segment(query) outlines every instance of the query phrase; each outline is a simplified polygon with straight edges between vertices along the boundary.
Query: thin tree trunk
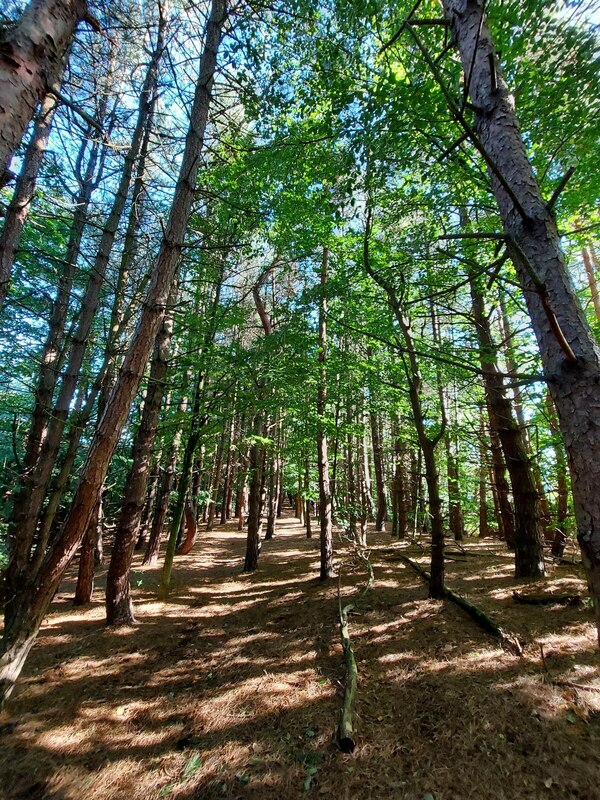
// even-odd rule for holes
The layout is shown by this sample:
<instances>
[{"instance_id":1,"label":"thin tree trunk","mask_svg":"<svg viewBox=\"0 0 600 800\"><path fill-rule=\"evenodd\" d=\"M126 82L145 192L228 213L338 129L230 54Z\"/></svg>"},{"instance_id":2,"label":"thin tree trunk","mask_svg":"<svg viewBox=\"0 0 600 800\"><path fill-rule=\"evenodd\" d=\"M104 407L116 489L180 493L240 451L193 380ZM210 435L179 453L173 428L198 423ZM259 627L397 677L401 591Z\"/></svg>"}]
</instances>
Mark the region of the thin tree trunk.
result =
<instances>
[{"instance_id":1,"label":"thin tree trunk","mask_svg":"<svg viewBox=\"0 0 600 800\"><path fill-rule=\"evenodd\" d=\"M372 223L369 209L365 228L363 257L365 270L375 282L383 288L387 295L390 306L398 323L405 346L406 356L404 364L409 390L409 398L418 439L425 466L432 543L431 554L431 571L429 589L429 596L433 598L444 598L445 589L444 530L439 475L436 457L436 447L446 430L446 418L442 415L438 433L432 438L428 436L421 399L422 382L417 355L414 345L410 323L401 306L393 287L372 268L370 261L369 250Z\"/></svg>"},{"instance_id":2,"label":"thin tree trunk","mask_svg":"<svg viewBox=\"0 0 600 800\"><path fill-rule=\"evenodd\" d=\"M538 494L529 461L523 431L514 419L510 401L507 396L502 377L497 366L497 351L491 335L489 318L486 312L479 278L470 275L470 287L473 313L480 349L480 360L490 416L490 427L497 431L510 477L515 511L515 577L539 577L544 575L543 540L539 512Z\"/></svg>"},{"instance_id":3,"label":"thin tree trunk","mask_svg":"<svg viewBox=\"0 0 600 800\"><path fill-rule=\"evenodd\" d=\"M98 535L98 529L102 527L101 510L101 505L98 503L95 508L82 542L80 555L78 577L74 599L74 605L79 606L86 605L91 602L93 593L96 562L95 554Z\"/></svg>"},{"instance_id":4,"label":"thin tree trunk","mask_svg":"<svg viewBox=\"0 0 600 800\"><path fill-rule=\"evenodd\" d=\"M310 493L310 462L308 456L305 460L304 483L305 511L305 523L306 537L310 539L312 536L311 511L311 502L309 497Z\"/></svg>"},{"instance_id":5,"label":"thin tree trunk","mask_svg":"<svg viewBox=\"0 0 600 800\"><path fill-rule=\"evenodd\" d=\"M273 538L276 526L277 508L279 493L279 469L280 425L277 421L277 440L271 457L269 473L268 512L265 539L270 540Z\"/></svg>"},{"instance_id":6,"label":"thin tree trunk","mask_svg":"<svg viewBox=\"0 0 600 800\"><path fill-rule=\"evenodd\" d=\"M440 411L445 432L443 437L446 455L449 516L449 527L455 541L461 541L464 537L464 528L460 498L459 480L457 460L452 450L452 439L449 427L449 420L446 396L439 361L436 365L436 374ZM430 308L431 322L434 342L440 349L442 343L433 297L430 297Z\"/></svg>"},{"instance_id":7,"label":"thin tree trunk","mask_svg":"<svg viewBox=\"0 0 600 800\"><path fill-rule=\"evenodd\" d=\"M97 187L103 174L107 148L100 149L100 141L97 137L92 143L84 174L79 176L79 189L74 201L74 214L64 257L56 295L51 310L46 341L39 359L40 364L34 398L34 407L29 431L24 464L30 469L35 465L39 457L44 429L51 413L51 405L63 352L63 341L74 277L93 192ZM83 162L87 148L87 137L84 138L75 163L79 165ZM75 172L80 173L79 166Z\"/></svg>"},{"instance_id":8,"label":"thin tree trunk","mask_svg":"<svg viewBox=\"0 0 600 800\"><path fill-rule=\"evenodd\" d=\"M485 438L485 427L483 414L481 412L479 432L479 454L480 458L479 473L479 488L478 492L479 506L479 538L484 538L488 536L489 532L489 522L487 500L487 477L489 471L487 465L487 450Z\"/></svg>"},{"instance_id":9,"label":"thin tree trunk","mask_svg":"<svg viewBox=\"0 0 600 800\"><path fill-rule=\"evenodd\" d=\"M387 518L387 504L382 440L380 428L380 420L379 416L374 410L369 413L370 421L371 438L373 450L373 459L375 471L375 475L377 499L376 531L384 531Z\"/></svg>"},{"instance_id":10,"label":"thin tree trunk","mask_svg":"<svg viewBox=\"0 0 600 800\"><path fill-rule=\"evenodd\" d=\"M214 471L214 478L212 484L211 498L209 502L207 525L206 530L209 531L213 529L218 497L221 484L221 476L223 464L224 451L226 444L226 438L227 434L224 428L220 437ZM225 485L223 488L223 496L226 491Z\"/></svg>"},{"instance_id":11,"label":"thin tree trunk","mask_svg":"<svg viewBox=\"0 0 600 800\"><path fill-rule=\"evenodd\" d=\"M331 491L330 487L327 436L324 422L326 412L327 392L327 289L329 254L328 249L324 247L320 280L321 289L319 307L319 352L318 359L319 371L317 395L317 449L319 484L320 555L320 580L328 580L333 573L333 536Z\"/></svg>"},{"instance_id":12,"label":"thin tree trunk","mask_svg":"<svg viewBox=\"0 0 600 800\"><path fill-rule=\"evenodd\" d=\"M582 250L582 257L586 272L596 319L600 321L600 295L598 287L598 283L595 270L595 259L593 258L593 254L588 246L584 246Z\"/></svg>"},{"instance_id":13,"label":"thin tree trunk","mask_svg":"<svg viewBox=\"0 0 600 800\"><path fill-rule=\"evenodd\" d=\"M248 525L246 551L244 565L244 572L251 572L257 569L260 550L260 533L262 468L263 461L261 449L258 443L254 441L250 448L249 471L250 477L248 507ZM259 415L256 415L253 427L254 432L256 436L260 435L262 428Z\"/></svg>"},{"instance_id":14,"label":"thin tree trunk","mask_svg":"<svg viewBox=\"0 0 600 800\"><path fill-rule=\"evenodd\" d=\"M395 468L393 486L393 494L394 498L393 505L392 537L402 539L406 538L408 531L408 520L406 499L407 489L407 484L405 468L405 448L404 443L401 437L398 419L394 416L393 420L392 433L394 442L395 464Z\"/></svg>"},{"instance_id":15,"label":"thin tree trunk","mask_svg":"<svg viewBox=\"0 0 600 800\"><path fill-rule=\"evenodd\" d=\"M225 468L223 491L223 498L221 507L220 524L223 525L230 518L233 480L233 444L235 436L235 426L236 416L235 412L236 396L234 393L231 417L228 434L227 451L227 458Z\"/></svg>"},{"instance_id":16,"label":"thin tree trunk","mask_svg":"<svg viewBox=\"0 0 600 800\"><path fill-rule=\"evenodd\" d=\"M33 201L39 171L45 156L53 119L58 102L55 95L50 93L46 95L37 116L31 139L26 151L21 169L11 201L6 211L3 229L0 235L0 310L2 309L7 294L14 261L21 235Z\"/></svg>"},{"instance_id":17,"label":"thin tree trunk","mask_svg":"<svg viewBox=\"0 0 600 800\"><path fill-rule=\"evenodd\" d=\"M130 146L124 160L123 168L113 203L103 227L100 243L88 279L67 363L54 409L47 425L38 460L27 477L28 489L23 496L23 500L11 522L15 540L15 554L14 565L23 564L31 547L46 491L59 450L79 378L89 337L98 306L107 268L119 225L125 206L135 163L139 153L150 111L146 95L152 74L147 75ZM19 578L11 575L11 584Z\"/></svg>"},{"instance_id":18,"label":"thin tree trunk","mask_svg":"<svg viewBox=\"0 0 600 800\"><path fill-rule=\"evenodd\" d=\"M173 328L172 316L168 315L162 325L156 340L140 424L134 441L132 463L126 480L123 501L119 515L106 583L106 624L116 627L135 623L133 606L130 595L130 573L134 549L145 499L153 445L155 440L164 393L169 352Z\"/></svg>"},{"instance_id":19,"label":"thin tree trunk","mask_svg":"<svg viewBox=\"0 0 600 800\"><path fill-rule=\"evenodd\" d=\"M499 321L504 347L507 369L512 379L516 381L518 372L514 344L514 335L506 304L505 292L500 287L499 296L499 301L501 313ZM538 495L540 522L544 539L551 540L552 536L550 529L552 518L551 512L544 488L538 458L530 458L529 464ZM513 404L517 420L522 432L524 441L531 453L532 447L519 390L516 386L513 390Z\"/></svg>"}]
</instances>

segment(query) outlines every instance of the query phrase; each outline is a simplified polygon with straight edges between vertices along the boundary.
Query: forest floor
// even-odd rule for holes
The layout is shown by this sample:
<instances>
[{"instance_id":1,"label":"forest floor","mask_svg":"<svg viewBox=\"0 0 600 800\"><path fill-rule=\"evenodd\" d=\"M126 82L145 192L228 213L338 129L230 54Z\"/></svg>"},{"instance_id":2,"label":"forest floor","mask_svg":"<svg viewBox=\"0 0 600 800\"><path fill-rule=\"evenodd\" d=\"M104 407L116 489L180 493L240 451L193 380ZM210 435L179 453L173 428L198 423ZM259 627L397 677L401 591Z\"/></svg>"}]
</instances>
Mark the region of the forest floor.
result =
<instances>
[{"instance_id":1,"label":"forest floor","mask_svg":"<svg viewBox=\"0 0 600 800\"><path fill-rule=\"evenodd\" d=\"M600 669L590 606L527 606L514 603L511 557L498 541L467 540L464 561L448 561L448 585L471 599L527 644L522 658L508 653L451 602L429 600L422 579L396 558L399 551L427 565L421 547L393 542L387 534L369 535L375 583L350 617L350 630L359 670L355 753L346 755L336 747L335 736L345 674L338 624L337 579L326 586L318 582L318 539L307 540L296 519L282 518L274 540L264 543L257 573L240 574L246 536L232 523L201 535L191 555L176 559L171 602L159 603L154 594L159 570L136 566L132 580L139 624L119 631L104 628L101 579L92 605L82 610L71 607L73 576L63 584L18 686L0 720L0 796L12 800L135 800L213 798L375 798L401 800L492 800L534 798L600 798L600 692L556 683L600 686ZM550 565L545 590L586 592L579 567ZM344 603L365 584L365 569L358 562L341 566ZM351 549L336 543L336 562L352 562Z\"/></svg>"}]
</instances>

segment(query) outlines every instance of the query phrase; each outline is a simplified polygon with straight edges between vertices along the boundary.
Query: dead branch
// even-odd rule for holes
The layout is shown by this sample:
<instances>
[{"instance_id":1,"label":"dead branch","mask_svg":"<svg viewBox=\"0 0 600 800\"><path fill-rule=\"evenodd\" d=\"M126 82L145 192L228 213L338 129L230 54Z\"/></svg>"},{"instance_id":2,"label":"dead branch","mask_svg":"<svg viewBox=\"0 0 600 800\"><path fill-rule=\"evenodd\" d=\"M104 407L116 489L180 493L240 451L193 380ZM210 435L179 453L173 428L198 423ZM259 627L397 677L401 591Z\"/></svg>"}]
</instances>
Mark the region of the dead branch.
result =
<instances>
[{"instance_id":1,"label":"dead branch","mask_svg":"<svg viewBox=\"0 0 600 800\"><path fill-rule=\"evenodd\" d=\"M558 680L552 679L544 676L544 681L552 685L562 687L594 692L600 693L600 686L596 686L576 683L568 681Z\"/></svg>"},{"instance_id":2,"label":"dead branch","mask_svg":"<svg viewBox=\"0 0 600 800\"><path fill-rule=\"evenodd\" d=\"M481 609L462 596L445 586L444 591L444 596L456 604L469 614L484 630L499 640L503 648L516 655L522 656L523 652L523 648L516 636L505 631L490 617ZM418 564L405 556L399 555L400 559L414 570L426 581L430 582L430 574Z\"/></svg>"},{"instance_id":3,"label":"dead branch","mask_svg":"<svg viewBox=\"0 0 600 800\"><path fill-rule=\"evenodd\" d=\"M555 604L569 606L581 605L582 599L581 594L521 594L515 590L513 594L514 601L520 604L537 605L551 605Z\"/></svg>"},{"instance_id":4,"label":"dead branch","mask_svg":"<svg viewBox=\"0 0 600 800\"><path fill-rule=\"evenodd\" d=\"M352 753L355 748L355 740L353 722L353 714L358 682L358 673L356 661L350 638L348 616L355 607L356 603L349 603L342 607L341 594L341 580L342 574L340 569L338 581L338 601L341 639L346 667L346 679L344 689L344 698L341 710L337 741L341 751L345 753ZM367 566L368 574L367 581L356 602L360 601L371 588L373 581L373 571L368 552L357 549L357 553Z\"/></svg>"},{"instance_id":5,"label":"dead branch","mask_svg":"<svg viewBox=\"0 0 600 800\"><path fill-rule=\"evenodd\" d=\"M553 207L575 171L575 167L570 167L559 182L546 206L549 212L553 209Z\"/></svg>"}]
</instances>

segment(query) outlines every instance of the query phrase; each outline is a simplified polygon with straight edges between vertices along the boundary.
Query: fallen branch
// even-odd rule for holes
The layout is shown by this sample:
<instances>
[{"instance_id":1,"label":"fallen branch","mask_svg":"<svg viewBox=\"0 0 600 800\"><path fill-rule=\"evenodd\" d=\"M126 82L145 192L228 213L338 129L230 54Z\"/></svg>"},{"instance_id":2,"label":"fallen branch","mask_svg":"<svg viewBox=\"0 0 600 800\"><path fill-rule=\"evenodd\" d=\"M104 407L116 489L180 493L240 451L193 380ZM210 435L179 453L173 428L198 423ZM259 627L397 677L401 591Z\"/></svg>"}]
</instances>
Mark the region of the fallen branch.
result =
<instances>
[{"instance_id":1,"label":"fallen branch","mask_svg":"<svg viewBox=\"0 0 600 800\"><path fill-rule=\"evenodd\" d=\"M544 681L551 684L556 686L594 692L600 693L600 686L595 686L583 684L575 683L569 681L559 680L555 680L548 677L544 677Z\"/></svg>"},{"instance_id":2,"label":"fallen branch","mask_svg":"<svg viewBox=\"0 0 600 800\"><path fill-rule=\"evenodd\" d=\"M487 632L499 640L503 648L516 655L521 656L523 653L523 648L516 636L505 631L490 617L482 610L465 598L447 587L444 587L444 596L456 604L464 610ZM400 559L420 575L425 581L430 582L430 574L418 564L405 556L399 555Z\"/></svg>"},{"instance_id":3,"label":"fallen branch","mask_svg":"<svg viewBox=\"0 0 600 800\"><path fill-rule=\"evenodd\" d=\"M342 607L341 594L341 570L340 568L338 583L338 601L340 625L340 632L346 668L346 679L344 689L344 698L341 710L337 741L341 751L345 753L352 753L355 748L355 742L353 722L353 714L358 682L358 670L350 638L348 618L350 613L355 607L356 603L349 603ZM367 552L357 550L359 557L366 563L368 571L367 583L357 599L357 603L364 597L371 587L373 580L373 570Z\"/></svg>"},{"instance_id":4,"label":"fallen branch","mask_svg":"<svg viewBox=\"0 0 600 800\"><path fill-rule=\"evenodd\" d=\"M521 594L514 590L513 595L514 601L521 604L538 605L551 605L556 604L568 606L582 605L582 598L580 594Z\"/></svg>"}]
</instances>

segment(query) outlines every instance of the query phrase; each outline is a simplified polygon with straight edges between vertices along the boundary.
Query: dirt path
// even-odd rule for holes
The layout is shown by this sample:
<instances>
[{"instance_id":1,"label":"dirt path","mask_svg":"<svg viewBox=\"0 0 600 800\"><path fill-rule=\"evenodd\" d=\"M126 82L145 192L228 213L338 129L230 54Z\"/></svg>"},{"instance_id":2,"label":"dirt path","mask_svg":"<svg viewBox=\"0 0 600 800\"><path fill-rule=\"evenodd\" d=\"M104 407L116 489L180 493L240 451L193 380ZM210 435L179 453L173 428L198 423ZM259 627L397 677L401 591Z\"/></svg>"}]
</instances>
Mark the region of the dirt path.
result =
<instances>
[{"instance_id":1,"label":"dirt path","mask_svg":"<svg viewBox=\"0 0 600 800\"><path fill-rule=\"evenodd\" d=\"M518 798L600 798L600 693L551 685L543 679L538 642L545 644L546 665L553 675L577 683L598 683L598 661L590 608L531 608L513 604L510 558L496 546L475 542L466 546L478 556L449 564L449 582L530 642L523 660L506 653L451 604L426 599L426 587L416 575L397 561L388 535L373 536L374 588L350 622L360 674L357 748L352 756L339 753L334 736L344 674L337 625L337 583L324 587L318 583L318 541L307 541L296 520L285 518L272 542L264 543L257 574L240 575L245 538L232 524L203 535L191 555L177 559L172 602L162 605L154 597L158 571L137 567L133 579L139 625L118 632L104 628L101 601L83 611L71 608L72 585L65 583L10 705L0 720L0 786L5 798L132 800L212 798L391 798L450 800ZM560 567L552 575L551 585L581 589L582 581L573 568ZM344 596L349 596L364 582L363 570L343 567ZM350 559L350 552L338 550L338 559Z\"/></svg>"}]
</instances>

